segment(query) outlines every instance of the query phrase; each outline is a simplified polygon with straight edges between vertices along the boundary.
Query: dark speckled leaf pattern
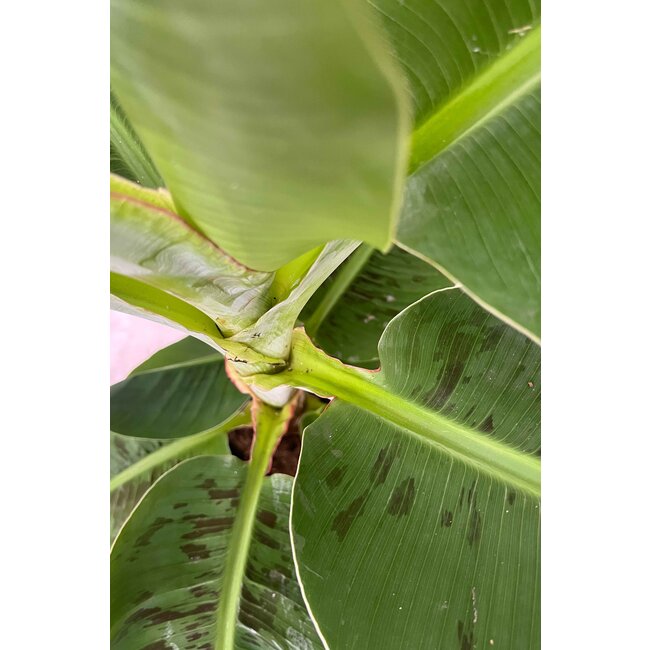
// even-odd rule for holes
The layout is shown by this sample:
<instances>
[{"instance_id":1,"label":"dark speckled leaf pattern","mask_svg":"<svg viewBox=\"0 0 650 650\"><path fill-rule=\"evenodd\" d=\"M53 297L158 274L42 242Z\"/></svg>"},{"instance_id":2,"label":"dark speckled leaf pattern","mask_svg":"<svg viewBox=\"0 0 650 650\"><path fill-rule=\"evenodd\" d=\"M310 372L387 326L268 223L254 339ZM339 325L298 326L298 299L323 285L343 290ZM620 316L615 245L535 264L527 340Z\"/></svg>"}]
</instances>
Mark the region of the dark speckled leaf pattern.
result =
<instances>
[{"instance_id":1,"label":"dark speckled leaf pattern","mask_svg":"<svg viewBox=\"0 0 650 650\"><path fill-rule=\"evenodd\" d=\"M183 437L212 428L229 417L244 405L248 398L239 392L227 377L222 356L211 347L195 338L188 337L159 352L132 372L127 379L111 387L111 430L116 433L144 438L162 439Z\"/></svg>"},{"instance_id":2,"label":"dark speckled leaf pattern","mask_svg":"<svg viewBox=\"0 0 650 650\"><path fill-rule=\"evenodd\" d=\"M223 563L248 465L238 459L226 456L205 456L184 461L162 477L149 491L123 529L113 549L111 567L111 623L113 650L197 650L213 648L215 612L223 573ZM291 478L277 474L264 480L244 581L235 646L239 649L269 649L306 650L322 647L304 606L293 568L288 529Z\"/></svg>"},{"instance_id":3,"label":"dark speckled leaf pattern","mask_svg":"<svg viewBox=\"0 0 650 650\"><path fill-rule=\"evenodd\" d=\"M294 495L292 521L299 571L308 602L329 647L377 650L468 650L493 647L511 650L531 650L539 647L539 501L532 493L515 488L496 472L488 473L453 456L428 439L337 399L306 431ZM495 438L523 454L538 455L540 447L540 358L538 345L486 312L458 289L441 290L414 304L392 321L380 341L381 368L377 381L401 397L431 409L483 435Z\"/></svg>"},{"instance_id":4,"label":"dark speckled leaf pattern","mask_svg":"<svg viewBox=\"0 0 650 650\"><path fill-rule=\"evenodd\" d=\"M381 335L390 320L406 307L434 290L449 286L453 283L430 265L394 246L388 254L375 251L358 275L339 299L317 330L314 341L329 354L348 363L376 367L378 358L377 346ZM313 309L332 281L323 285L309 306ZM307 328L308 335L313 333Z\"/></svg>"},{"instance_id":5,"label":"dark speckled leaf pattern","mask_svg":"<svg viewBox=\"0 0 650 650\"><path fill-rule=\"evenodd\" d=\"M149 487L161 476L184 458L204 454L229 454L229 447L226 432L209 438L194 446L184 454L180 454L153 468L134 477L111 492L110 503L111 531L110 536L112 542L120 528ZM111 478L130 467L134 464L170 442L169 440L158 440L125 436L110 432Z\"/></svg>"}]
</instances>

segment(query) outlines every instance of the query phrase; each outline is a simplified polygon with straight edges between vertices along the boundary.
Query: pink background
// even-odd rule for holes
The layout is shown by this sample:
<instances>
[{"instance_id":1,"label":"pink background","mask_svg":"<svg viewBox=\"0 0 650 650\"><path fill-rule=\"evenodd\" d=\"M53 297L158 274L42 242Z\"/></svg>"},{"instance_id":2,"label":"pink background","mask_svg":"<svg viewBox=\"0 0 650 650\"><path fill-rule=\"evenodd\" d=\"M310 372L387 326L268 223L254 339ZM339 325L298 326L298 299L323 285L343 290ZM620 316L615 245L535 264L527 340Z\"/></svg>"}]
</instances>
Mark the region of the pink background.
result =
<instances>
[{"instance_id":1,"label":"pink background","mask_svg":"<svg viewBox=\"0 0 650 650\"><path fill-rule=\"evenodd\" d=\"M110 372L110 380L111 384L121 381L137 366L158 350L187 336L184 332L141 318L114 311L110 311L110 353L111 357Z\"/></svg>"}]
</instances>

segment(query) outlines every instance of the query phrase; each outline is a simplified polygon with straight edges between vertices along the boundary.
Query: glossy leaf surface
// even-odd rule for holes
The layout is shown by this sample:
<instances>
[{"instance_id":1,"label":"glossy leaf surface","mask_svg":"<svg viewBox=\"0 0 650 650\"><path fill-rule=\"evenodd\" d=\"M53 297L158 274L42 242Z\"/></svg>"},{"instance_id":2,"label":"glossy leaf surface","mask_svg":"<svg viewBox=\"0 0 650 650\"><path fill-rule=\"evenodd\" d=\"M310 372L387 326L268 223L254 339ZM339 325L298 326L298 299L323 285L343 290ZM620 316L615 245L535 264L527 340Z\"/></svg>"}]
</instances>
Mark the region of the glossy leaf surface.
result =
<instances>
[{"instance_id":1,"label":"glossy leaf surface","mask_svg":"<svg viewBox=\"0 0 650 650\"><path fill-rule=\"evenodd\" d=\"M334 384L361 388L341 396L364 406L365 410L337 399L306 431L294 495L292 523L300 577L311 609L330 648L404 649L419 648L539 648L539 423L539 346L486 312L457 289L439 291L411 306L391 322L380 342L381 373L363 373L342 367L331 377ZM294 381L316 386L318 369L306 359L304 373Z\"/></svg>"},{"instance_id":2,"label":"glossy leaf surface","mask_svg":"<svg viewBox=\"0 0 650 650\"><path fill-rule=\"evenodd\" d=\"M116 433L143 438L165 439L182 437L212 429L242 408L248 398L237 390L227 377L222 355L206 344L190 336L157 353L131 373L128 378L111 387L111 430Z\"/></svg>"},{"instance_id":3,"label":"glossy leaf surface","mask_svg":"<svg viewBox=\"0 0 650 650\"><path fill-rule=\"evenodd\" d=\"M345 286L337 288L339 277L347 273L347 264L353 263L353 257L320 289L308 306L312 313L326 300L333 300L327 312L315 322L310 316L306 315L306 331L323 350L347 363L360 364L376 367L378 359L378 343L381 335L391 319L408 306L432 291L450 286L451 280L426 263L395 246L387 255L377 251L371 253Z\"/></svg>"},{"instance_id":4,"label":"glossy leaf surface","mask_svg":"<svg viewBox=\"0 0 650 650\"><path fill-rule=\"evenodd\" d=\"M379 248L390 246L403 188L410 123L402 76L385 46L385 37L369 7L360 0L283 0L270 3L259 0L253 2L198 0L192 2L112 0L111 9L112 84L122 106L157 165L179 211L231 255L252 268L271 271L330 239L363 239Z\"/></svg>"},{"instance_id":5,"label":"glossy leaf surface","mask_svg":"<svg viewBox=\"0 0 650 650\"><path fill-rule=\"evenodd\" d=\"M111 617L112 643L115 650L132 650L136 648L180 648L190 650L215 646L215 616L231 532L248 466L234 457L200 457L183 462L161 478L153 487L124 527L113 548L111 576ZM291 479L281 474L264 479L243 585L234 648L303 650L322 647L304 606L293 568L288 528Z\"/></svg>"},{"instance_id":6,"label":"glossy leaf surface","mask_svg":"<svg viewBox=\"0 0 650 650\"><path fill-rule=\"evenodd\" d=\"M412 143L411 166L397 237L398 242L461 283L467 292L487 308L534 339L540 339L540 3L526 0L404 0L373 0L393 41L399 62L408 77L417 117Z\"/></svg>"}]
</instances>

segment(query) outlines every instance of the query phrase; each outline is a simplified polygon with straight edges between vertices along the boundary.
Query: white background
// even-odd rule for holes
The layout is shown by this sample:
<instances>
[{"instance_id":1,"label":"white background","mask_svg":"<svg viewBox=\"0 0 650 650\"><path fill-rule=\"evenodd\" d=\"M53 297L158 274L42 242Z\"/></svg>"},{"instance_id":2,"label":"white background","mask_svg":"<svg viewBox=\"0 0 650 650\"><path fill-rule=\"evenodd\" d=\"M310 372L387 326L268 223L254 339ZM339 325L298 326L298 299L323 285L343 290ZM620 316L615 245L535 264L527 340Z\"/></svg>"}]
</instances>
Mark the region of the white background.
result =
<instances>
[{"instance_id":1,"label":"white background","mask_svg":"<svg viewBox=\"0 0 650 650\"><path fill-rule=\"evenodd\" d=\"M100 2L3 4L0 45L0 160L2 164L0 206L2 439L0 476L1 522L2 648L52 648L94 650L108 647L108 447L109 321L108 314L109 4ZM648 288L650 178L648 125L649 11L643 2L545 2L543 54L543 295L544 383L543 647L550 650L648 647L648 455L650 386Z\"/></svg>"}]
</instances>

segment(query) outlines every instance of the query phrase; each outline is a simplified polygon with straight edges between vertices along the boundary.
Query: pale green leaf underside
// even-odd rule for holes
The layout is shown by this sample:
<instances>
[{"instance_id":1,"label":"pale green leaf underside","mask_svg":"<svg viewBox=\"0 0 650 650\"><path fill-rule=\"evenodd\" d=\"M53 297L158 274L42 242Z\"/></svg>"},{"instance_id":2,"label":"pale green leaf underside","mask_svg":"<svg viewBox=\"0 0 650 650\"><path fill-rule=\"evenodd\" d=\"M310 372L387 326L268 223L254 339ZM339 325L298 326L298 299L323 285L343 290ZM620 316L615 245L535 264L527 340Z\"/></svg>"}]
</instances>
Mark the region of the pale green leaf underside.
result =
<instances>
[{"instance_id":1,"label":"pale green leaf underside","mask_svg":"<svg viewBox=\"0 0 650 650\"><path fill-rule=\"evenodd\" d=\"M271 271L312 248L334 239L364 240L381 249L390 246L403 184L409 121L400 75L385 47L383 35L370 10L360 0L283 0L274 3L200 0L190 3L113 0L111 15L112 85L128 116L159 169L180 212L229 253L252 268Z\"/></svg>"},{"instance_id":2,"label":"pale green leaf underside","mask_svg":"<svg viewBox=\"0 0 650 650\"><path fill-rule=\"evenodd\" d=\"M416 127L412 142L411 165L397 236L398 243L446 273L483 306L535 340L540 340L540 35L538 3L525 0L404 0L373 0L395 47L397 57L407 77L416 111Z\"/></svg>"},{"instance_id":3,"label":"pale green leaf underside","mask_svg":"<svg viewBox=\"0 0 650 650\"><path fill-rule=\"evenodd\" d=\"M292 524L300 576L309 605L329 646L392 650L502 647L524 649L539 647L539 504L533 490L519 488L507 472L477 462L439 444L436 432L414 431L381 415L381 403L373 414L338 400L306 431L295 491ZM456 289L440 291L416 303L391 322L380 342L381 371L375 381L403 402L404 412L413 404L431 411L474 435L492 440L511 452L512 462L532 462L539 450L539 347L482 309Z\"/></svg>"},{"instance_id":4,"label":"pale green leaf underside","mask_svg":"<svg viewBox=\"0 0 650 650\"><path fill-rule=\"evenodd\" d=\"M111 430L116 433L143 438L165 439L182 437L212 429L241 409L248 398L237 390L227 376L222 355L206 344L192 337L188 337L159 352L132 372L128 378L111 387Z\"/></svg>"},{"instance_id":5,"label":"pale green leaf underside","mask_svg":"<svg viewBox=\"0 0 650 650\"><path fill-rule=\"evenodd\" d=\"M155 484L123 528L112 552L111 630L113 649L118 650L151 647L190 650L214 647L215 613L219 598L227 549L239 499L247 471L247 465L234 457L199 457L180 463ZM235 639L235 648L304 650L322 647L304 606L294 571L288 532L288 522L291 479L280 474L264 479L244 580Z\"/></svg>"},{"instance_id":6,"label":"pale green leaf underside","mask_svg":"<svg viewBox=\"0 0 650 650\"><path fill-rule=\"evenodd\" d=\"M111 176L111 270L136 279L170 293L201 310L218 324L224 336L228 336L254 323L271 305L268 292L273 280L273 274L252 272L229 257L177 215L171 198L166 192L146 190L118 177Z\"/></svg>"}]
</instances>

